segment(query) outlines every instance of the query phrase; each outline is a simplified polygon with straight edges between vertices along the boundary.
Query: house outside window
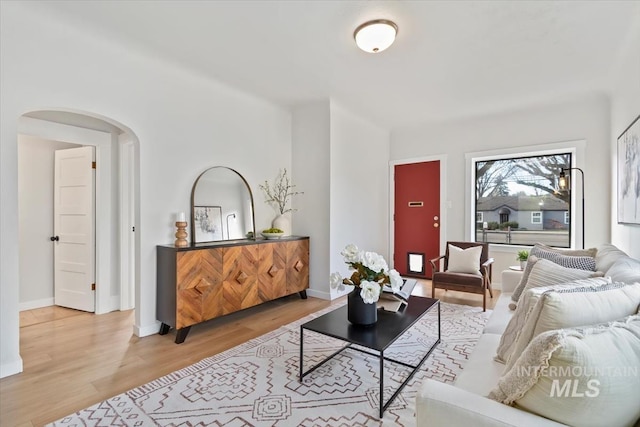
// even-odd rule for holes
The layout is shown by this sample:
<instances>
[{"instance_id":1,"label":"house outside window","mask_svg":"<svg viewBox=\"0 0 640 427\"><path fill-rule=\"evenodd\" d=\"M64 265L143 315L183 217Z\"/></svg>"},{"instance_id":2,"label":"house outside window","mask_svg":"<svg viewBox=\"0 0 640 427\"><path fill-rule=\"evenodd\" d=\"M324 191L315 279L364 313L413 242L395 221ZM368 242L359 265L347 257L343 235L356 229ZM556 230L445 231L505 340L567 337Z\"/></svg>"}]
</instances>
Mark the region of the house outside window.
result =
<instances>
[{"instance_id":1,"label":"house outside window","mask_svg":"<svg viewBox=\"0 0 640 427\"><path fill-rule=\"evenodd\" d=\"M531 223L534 224L542 224L542 212L531 212Z\"/></svg>"},{"instance_id":2,"label":"house outside window","mask_svg":"<svg viewBox=\"0 0 640 427\"><path fill-rule=\"evenodd\" d=\"M484 218L483 212L476 212L476 223L478 223L482 224L484 221L483 216Z\"/></svg>"},{"instance_id":3,"label":"house outside window","mask_svg":"<svg viewBox=\"0 0 640 427\"><path fill-rule=\"evenodd\" d=\"M569 192L558 192L557 178L562 168L569 168L572 163L572 151L556 151L526 156L515 154L509 157L475 158L471 159L475 192L474 214L477 220L480 216L484 221L475 223L475 241L496 244L523 245L529 246L539 242L558 247L571 247L571 198ZM489 226L484 230L483 222Z\"/></svg>"}]
</instances>

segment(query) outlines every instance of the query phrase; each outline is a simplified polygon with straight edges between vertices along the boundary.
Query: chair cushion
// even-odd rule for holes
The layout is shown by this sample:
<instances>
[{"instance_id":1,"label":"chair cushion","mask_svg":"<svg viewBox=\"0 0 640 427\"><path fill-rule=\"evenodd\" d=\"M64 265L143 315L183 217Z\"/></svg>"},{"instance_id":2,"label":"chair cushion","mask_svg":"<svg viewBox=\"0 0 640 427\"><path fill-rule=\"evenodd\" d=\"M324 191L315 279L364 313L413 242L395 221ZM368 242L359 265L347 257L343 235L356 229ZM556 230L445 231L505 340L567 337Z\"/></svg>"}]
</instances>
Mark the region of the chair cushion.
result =
<instances>
[{"instance_id":1,"label":"chair cushion","mask_svg":"<svg viewBox=\"0 0 640 427\"><path fill-rule=\"evenodd\" d=\"M564 424L586 426L632 426L640 417L640 406L637 401L640 388L640 378L637 368L640 364L640 316L633 315L618 321L598 325L548 331L535 338L510 370L501 377L496 388L489 393L489 398L511 405Z\"/></svg>"},{"instance_id":2,"label":"chair cushion","mask_svg":"<svg viewBox=\"0 0 640 427\"><path fill-rule=\"evenodd\" d=\"M432 283L439 285L442 284L447 284L465 286L475 286L482 287L483 283L483 277L478 275L472 274L460 273L442 272L438 272L433 274L432 279Z\"/></svg>"},{"instance_id":3,"label":"chair cushion","mask_svg":"<svg viewBox=\"0 0 640 427\"><path fill-rule=\"evenodd\" d=\"M449 244L448 247L448 263L447 272L454 273L464 273L480 275L481 274L479 270L482 251L482 246L475 246L465 249Z\"/></svg>"}]
</instances>

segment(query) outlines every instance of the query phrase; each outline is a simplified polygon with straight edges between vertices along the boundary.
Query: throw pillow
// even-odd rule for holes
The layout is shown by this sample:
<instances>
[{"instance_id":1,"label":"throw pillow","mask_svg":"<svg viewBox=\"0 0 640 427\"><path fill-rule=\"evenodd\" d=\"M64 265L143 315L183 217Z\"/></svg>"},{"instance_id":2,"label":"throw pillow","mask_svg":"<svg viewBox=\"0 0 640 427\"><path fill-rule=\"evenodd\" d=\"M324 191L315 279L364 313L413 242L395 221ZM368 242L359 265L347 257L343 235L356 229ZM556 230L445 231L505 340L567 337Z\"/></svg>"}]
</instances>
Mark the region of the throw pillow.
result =
<instances>
[{"instance_id":1,"label":"throw pillow","mask_svg":"<svg viewBox=\"0 0 640 427\"><path fill-rule=\"evenodd\" d=\"M640 304L640 283L634 284L628 284L617 282L601 286L592 286L568 288L548 291L541 295L535 305L530 311L522 328L518 334L506 364L506 369L512 367L516 360L534 338L540 334L550 330L581 326L613 321L636 313Z\"/></svg>"},{"instance_id":2,"label":"throw pillow","mask_svg":"<svg viewBox=\"0 0 640 427\"><path fill-rule=\"evenodd\" d=\"M535 267L541 258L535 255L530 257L520 282L512 294L512 303L509 304L509 308L513 310L515 307L521 294L527 289L534 287L559 283L591 277L603 276L601 272L596 274L592 273L595 269L595 262L593 258L585 257L563 256L553 252L543 251L539 251L538 254L543 256L549 256L551 259L542 258L543 262L542 266ZM531 284L531 273L536 272L535 278L536 282ZM587 269L573 267L571 266L582 265L588 267ZM551 263L552 263L562 268L552 268ZM545 274L554 275L558 277L545 277ZM574 270L573 273L564 270L563 268ZM542 280L542 284L537 282ZM532 261L532 265L528 264ZM563 276L567 276L565 280Z\"/></svg>"},{"instance_id":3,"label":"throw pillow","mask_svg":"<svg viewBox=\"0 0 640 427\"><path fill-rule=\"evenodd\" d=\"M494 358L497 362L505 364L512 352L517 339L518 335L523 328L531 311L538 301L541 296L548 291L579 288L583 289L588 288L596 289L604 286L608 286L611 282L608 278L600 277L578 280L563 284L558 284L530 289L522 295L513 315L509 321L502 335Z\"/></svg>"},{"instance_id":4,"label":"throw pillow","mask_svg":"<svg viewBox=\"0 0 640 427\"><path fill-rule=\"evenodd\" d=\"M498 384L489 394L490 398L525 410L564 424L586 426L632 426L640 416L640 406L637 401L640 388L640 375L637 368L640 364L640 316L634 315L613 323L569 329L549 331L540 335L530 344L514 366L499 379Z\"/></svg>"},{"instance_id":5,"label":"throw pillow","mask_svg":"<svg viewBox=\"0 0 640 427\"><path fill-rule=\"evenodd\" d=\"M533 267L523 291L524 292L531 288L569 282L592 277L604 276L601 272L597 272L579 269L567 268L545 259L539 259Z\"/></svg>"},{"instance_id":6,"label":"throw pillow","mask_svg":"<svg viewBox=\"0 0 640 427\"><path fill-rule=\"evenodd\" d=\"M564 249L556 248L540 243L536 243L532 249L535 255L537 249L554 252L564 255L571 256L586 256L594 258L599 254L599 248L579 249Z\"/></svg>"},{"instance_id":7,"label":"throw pillow","mask_svg":"<svg viewBox=\"0 0 640 427\"><path fill-rule=\"evenodd\" d=\"M640 282L640 261L626 256L620 258L606 271L605 275L609 277L614 281L619 281L629 283Z\"/></svg>"},{"instance_id":8,"label":"throw pillow","mask_svg":"<svg viewBox=\"0 0 640 427\"><path fill-rule=\"evenodd\" d=\"M479 269L482 250L482 246L476 246L465 249L449 244L448 249L449 254L447 271L449 272L474 274L479 275L481 274Z\"/></svg>"}]
</instances>

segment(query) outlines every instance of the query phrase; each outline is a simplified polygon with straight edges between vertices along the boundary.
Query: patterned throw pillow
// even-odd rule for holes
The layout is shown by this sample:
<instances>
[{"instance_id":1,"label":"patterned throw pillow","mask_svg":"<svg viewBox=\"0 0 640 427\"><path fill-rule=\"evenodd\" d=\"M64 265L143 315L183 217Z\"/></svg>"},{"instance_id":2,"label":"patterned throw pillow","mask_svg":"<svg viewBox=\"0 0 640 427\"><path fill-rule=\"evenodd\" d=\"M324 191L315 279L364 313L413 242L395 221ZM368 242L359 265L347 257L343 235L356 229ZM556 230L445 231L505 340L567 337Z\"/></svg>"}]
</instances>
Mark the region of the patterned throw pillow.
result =
<instances>
[{"instance_id":1,"label":"patterned throw pillow","mask_svg":"<svg viewBox=\"0 0 640 427\"><path fill-rule=\"evenodd\" d=\"M518 301L527 284L531 270L538 259L546 259L564 267L584 270L595 271L596 267L595 258L591 256L581 254L596 253L596 249L567 251L569 250L560 250L541 244L536 244L531 250L527 264L519 284L515 289L511 297L512 301L509 305L510 310L515 310Z\"/></svg>"},{"instance_id":2,"label":"patterned throw pillow","mask_svg":"<svg viewBox=\"0 0 640 427\"><path fill-rule=\"evenodd\" d=\"M565 255L559 252L549 251L535 247L534 247L530 254L539 258L547 259L555 263L564 267L571 268L594 271L596 270L596 265L595 258L588 256L581 256Z\"/></svg>"}]
</instances>

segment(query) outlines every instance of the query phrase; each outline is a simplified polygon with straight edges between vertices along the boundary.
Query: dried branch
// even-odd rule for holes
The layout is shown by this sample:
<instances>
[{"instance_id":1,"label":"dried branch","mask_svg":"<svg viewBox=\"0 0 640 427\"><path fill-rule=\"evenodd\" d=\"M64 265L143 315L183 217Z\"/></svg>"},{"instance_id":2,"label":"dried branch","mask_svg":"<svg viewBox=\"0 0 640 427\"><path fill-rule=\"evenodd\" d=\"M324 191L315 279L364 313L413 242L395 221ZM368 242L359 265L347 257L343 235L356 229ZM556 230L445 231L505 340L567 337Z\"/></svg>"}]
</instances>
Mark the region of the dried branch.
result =
<instances>
[{"instance_id":1,"label":"dried branch","mask_svg":"<svg viewBox=\"0 0 640 427\"><path fill-rule=\"evenodd\" d=\"M294 190L296 186L292 184L285 168L279 172L272 186L265 180L264 184L258 185L264 192L267 197L265 202L275 204L281 214L298 210L291 208L287 208L288 201L293 195L304 194L303 192L295 191Z\"/></svg>"}]
</instances>

